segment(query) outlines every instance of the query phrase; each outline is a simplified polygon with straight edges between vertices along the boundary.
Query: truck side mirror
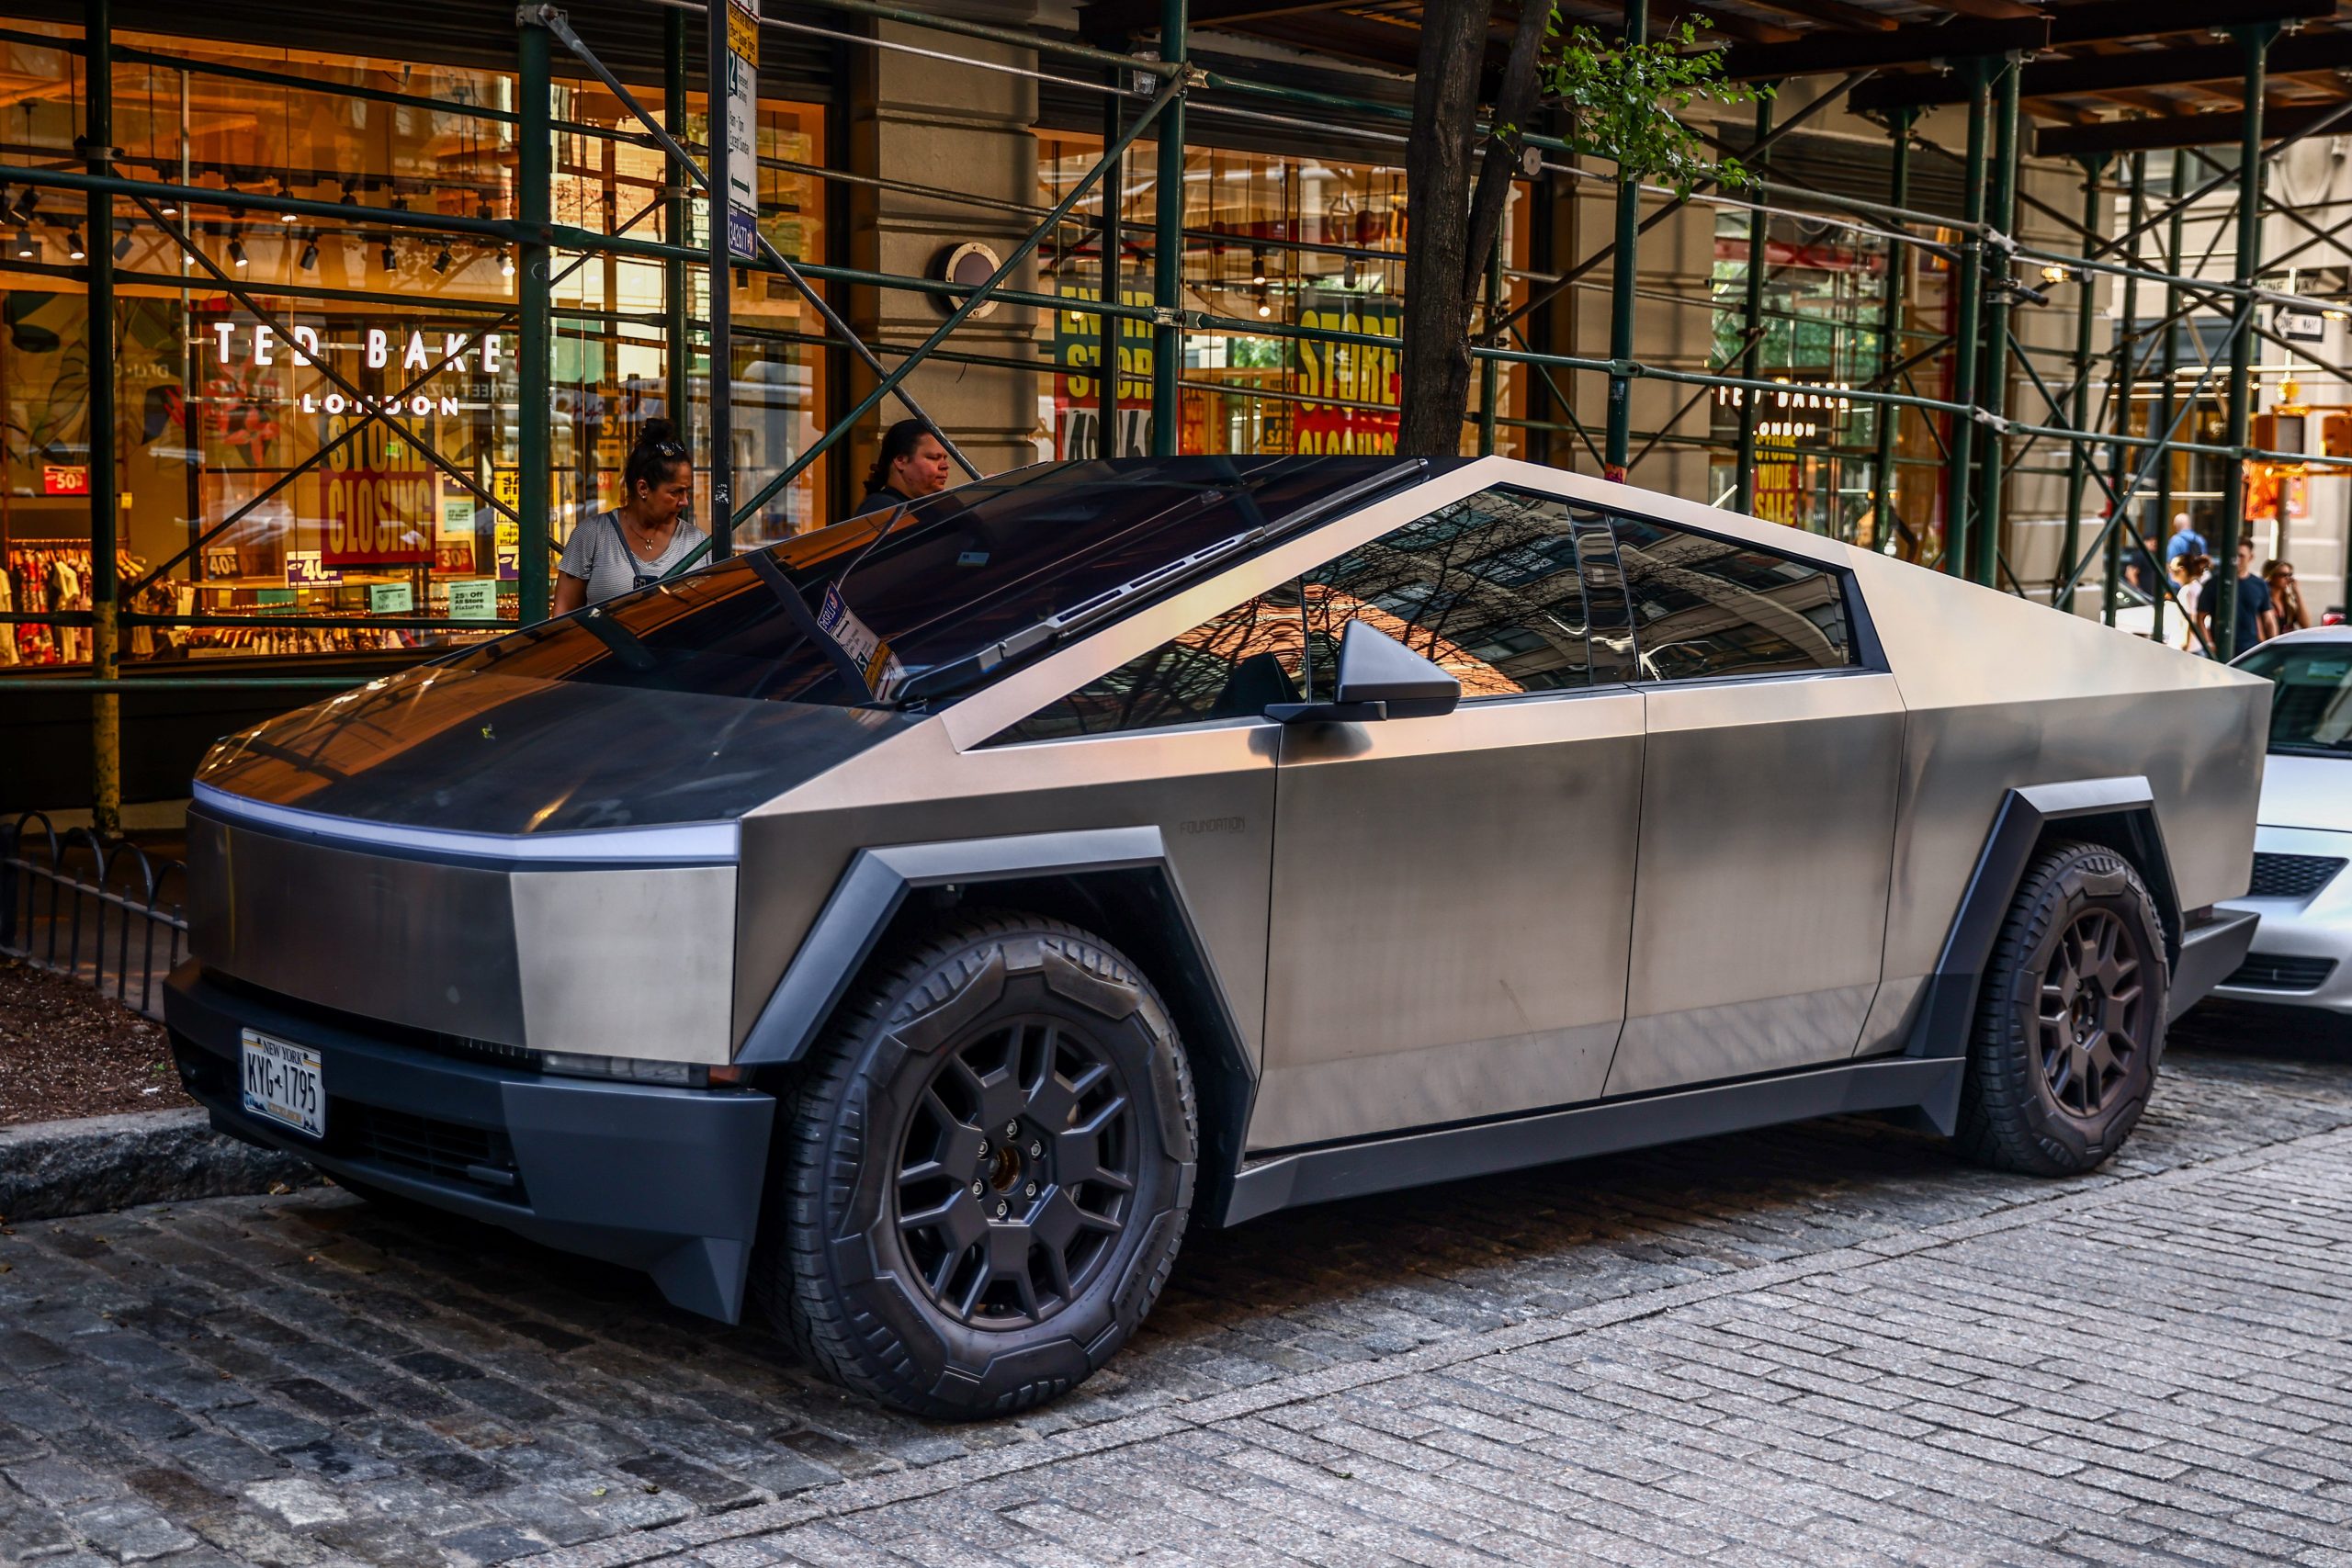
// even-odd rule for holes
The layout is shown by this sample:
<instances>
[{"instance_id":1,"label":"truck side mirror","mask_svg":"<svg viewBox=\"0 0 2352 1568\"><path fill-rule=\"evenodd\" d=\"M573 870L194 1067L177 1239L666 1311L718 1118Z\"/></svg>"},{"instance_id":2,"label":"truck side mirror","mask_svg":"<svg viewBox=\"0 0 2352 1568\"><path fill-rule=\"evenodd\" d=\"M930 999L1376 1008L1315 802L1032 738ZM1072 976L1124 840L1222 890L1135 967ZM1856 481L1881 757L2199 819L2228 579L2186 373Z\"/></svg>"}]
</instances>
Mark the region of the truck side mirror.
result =
<instances>
[{"instance_id":1,"label":"truck side mirror","mask_svg":"<svg viewBox=\"0 0 2352 1568\"><path fill-rule=\"evenodd\" d=\"M1333 703L1273 704L1265 709L1265 716L1282 723L1365 722L1449 714L1459 705L1460 682L1437 665L1362 618L1347 625L1338 661L1337 697Z\"/></svg>"}]
</instances>

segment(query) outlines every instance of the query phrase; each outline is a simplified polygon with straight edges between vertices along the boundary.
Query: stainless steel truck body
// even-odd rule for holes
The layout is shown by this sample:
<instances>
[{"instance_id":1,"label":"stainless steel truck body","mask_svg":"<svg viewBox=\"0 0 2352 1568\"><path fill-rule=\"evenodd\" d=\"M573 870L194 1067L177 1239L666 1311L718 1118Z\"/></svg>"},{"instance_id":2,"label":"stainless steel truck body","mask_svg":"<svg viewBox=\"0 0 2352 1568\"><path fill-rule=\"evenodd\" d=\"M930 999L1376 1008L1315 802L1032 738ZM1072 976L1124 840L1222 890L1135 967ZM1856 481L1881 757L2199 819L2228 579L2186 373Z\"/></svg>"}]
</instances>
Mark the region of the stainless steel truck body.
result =
<instances>
[{"instance_id":1,"label":"stainless steel truck body","mask_svg":"<svg viewBox=\"0 0 2352 1568\"><path fill-rule=\"evenodd\" d=\"M2239 964L2253 921L2212 906L2246 890L2268 709L2266 682L1882 556L1685 502L1515 461L1230 457L1045 465L742 556L277 718L218 747L195 786L192 951L167 1000L182 1076L228 1132L305 1155L351 1186L401 1194L650 1272L673 1303L733 1321L752 1287L769 1315L824 1369L902 1407L946 1415L1020 1408L1085 1376L1148 1310L1185 1224L1818 1114L1883 1110L1953 1133L1972 1156L2021 1169L2085 1169L2113 1152L2144 1103L2168 1019Z\"/></svg>"}]
</instances>

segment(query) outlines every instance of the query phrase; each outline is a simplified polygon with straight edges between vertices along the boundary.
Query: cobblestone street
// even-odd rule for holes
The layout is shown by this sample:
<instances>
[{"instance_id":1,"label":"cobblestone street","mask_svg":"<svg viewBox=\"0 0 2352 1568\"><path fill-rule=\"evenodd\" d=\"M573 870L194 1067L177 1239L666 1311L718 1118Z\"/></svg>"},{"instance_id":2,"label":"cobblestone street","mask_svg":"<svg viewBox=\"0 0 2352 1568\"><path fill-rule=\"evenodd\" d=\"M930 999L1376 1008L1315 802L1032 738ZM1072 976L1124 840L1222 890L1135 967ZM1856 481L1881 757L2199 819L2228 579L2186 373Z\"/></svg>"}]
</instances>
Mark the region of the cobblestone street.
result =
<instances>
[{"instance_id":1,"label":"cobblestone street","mask_svg":"<svg viewBox=\"0 0 2352 1568\"><path fill-rule=\"evenodd\" d=\"M326 1563L902 1563L1657 1562L2352 1562L2352 1048L2266 1049L2278 1023L2238 1021L2183 1038L2126 1156L2095 1179L2047 1184L1960 1168L1937 1141L1863 1121L1822 1123L1305 1212L1190 1238L1167 1297L1136 1344L1077 1394L1023 1420L948 1428L891 1417L806 1376L772 1338L672 1313L639 1279L443 1220L388 1215L329 1189L16 1226L0 1247L0 1562Z\"/></svg>"}]
</instances>

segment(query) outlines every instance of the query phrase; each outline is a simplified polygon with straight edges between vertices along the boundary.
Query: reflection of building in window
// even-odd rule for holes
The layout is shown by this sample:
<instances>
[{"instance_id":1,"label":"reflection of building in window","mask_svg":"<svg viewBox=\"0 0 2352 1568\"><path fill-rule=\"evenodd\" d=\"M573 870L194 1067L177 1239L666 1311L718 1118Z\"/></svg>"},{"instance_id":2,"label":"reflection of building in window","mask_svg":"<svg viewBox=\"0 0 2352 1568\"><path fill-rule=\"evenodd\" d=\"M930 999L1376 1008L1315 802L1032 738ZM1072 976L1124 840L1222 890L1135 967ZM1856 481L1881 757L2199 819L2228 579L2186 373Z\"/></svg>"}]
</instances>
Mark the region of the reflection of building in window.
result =
<instances>
[{"instance_id":1,"label":"reflection of building in window","mask_svg":"<svg viewBox=\"0 0 2352 1568\"><path fill-rule=\"evenodd\" d=\"M1612 524L1633 609L1642 664L1651 679L1668 679L1843 668L1850 662L1840 578L1833 572L1722 540L1622 518Z\"/></svg>"}]
</instances>

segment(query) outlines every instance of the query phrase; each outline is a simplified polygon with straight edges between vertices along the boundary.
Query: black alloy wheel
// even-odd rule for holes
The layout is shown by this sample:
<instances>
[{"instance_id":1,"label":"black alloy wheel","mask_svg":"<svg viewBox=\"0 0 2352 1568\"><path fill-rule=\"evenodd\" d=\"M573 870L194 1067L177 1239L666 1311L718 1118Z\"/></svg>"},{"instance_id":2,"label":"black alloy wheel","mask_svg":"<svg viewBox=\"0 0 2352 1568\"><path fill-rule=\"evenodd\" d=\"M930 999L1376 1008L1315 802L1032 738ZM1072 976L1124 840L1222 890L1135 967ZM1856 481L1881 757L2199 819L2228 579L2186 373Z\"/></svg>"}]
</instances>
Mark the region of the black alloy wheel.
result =
<instances>
[{"instance_id":1,"label":"black alloy wheel","mask_svg":"<svg viewBox=\"0 0 2352 1568\"><path fill-rule=\"evenodd\" d=\"M1182 1239L1196 1170L1197 1125L1189 1066L1168 1011L1148 981L1102 940L1058 921L1019 913L966 914L876 960L782 1104L754 1282L769 1317L812 1367L898 1409L936 1419L1015 1413L1053 1398L1086 1377L1123 1344L1156 1301Z\"/></svg>"},{"instance_id":2,"label":"black alloy wheel","mask_svg":"<svg viewBox=\"0 0 2352 1568\"><path fill-rule=\"evenodd\" d=\"M2169 971L2160 916L2137 870L2118 852L2096 844L2059 843L2044 848L2023 878L1997 939L1980 989L1956 1135L1962 1152L1980 1164L2023 1173L2064 1176L2091 1170L2116 1153L2136 1124L2152 1090L2164 1037Z\"/></svg>"},{"instance_id":3,"label":"black alloy wheel","mask_svg":"<svg viewBox=\"0 0 2352 1568\"><path fill-rule=\"evenodd\" d=\"M2139 1052L2145 999L2142 958L2132 936L2118 915L2107 908L2090 908L2076 916L2061 934L2043 976L2039 1018L2041 1070L2050 1096L2070 1116L2094 1118L2131 1078L2132 1064Z\"/></svg>"},{"instance_id":4,"label":"black alloy wheel","mask_svg":"<svg viewBox=\"0 0 2352 1568\"><path fill-rule=\"evenodd\" d=\"M1133 1102L1122 1074L1092 1031L1047 1015L1007 1020L945 1051L908 1125L898 1168L897 1225L932 1303L968 1325L1014 1328L1040 1323L1080 1297L1116 1250L1136 1190L1136 1137Z\"/></svg>"}]
</instances>

